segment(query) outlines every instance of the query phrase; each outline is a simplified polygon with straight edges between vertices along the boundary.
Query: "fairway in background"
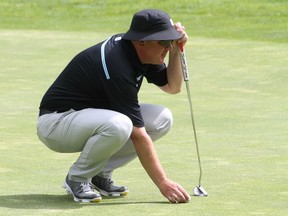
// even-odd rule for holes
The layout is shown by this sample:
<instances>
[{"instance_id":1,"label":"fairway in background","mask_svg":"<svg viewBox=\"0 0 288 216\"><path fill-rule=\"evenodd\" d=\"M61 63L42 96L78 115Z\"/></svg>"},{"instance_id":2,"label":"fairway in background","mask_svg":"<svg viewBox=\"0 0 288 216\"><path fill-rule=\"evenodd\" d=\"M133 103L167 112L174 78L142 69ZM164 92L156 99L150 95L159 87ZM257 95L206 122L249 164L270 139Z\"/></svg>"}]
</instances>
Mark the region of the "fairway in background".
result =
<instances>
[{"instance_id":1,"label":"fairway in background","mask_svg":"<svg viewBox=\"0 0 288 216\"><path fill-rule=\"evenodd\" d=\"M145 8L153 8L165 10L171 15L174 21L180 21L185 25L190 36L197 36L213 38L245 39L262 40L277 42L288 42L288 30L287 26L288 20L287 12L288 10L288 1L284 0L243 0L239 1L235 0L182 0L180 3L173 0L160 1L150 0L83 0L33 0L29 1L25 0L2 0L0 3L0 28L5 29L33 29L69 31L91 31L96 33L119 32L124 32L128 29L131 19L132 14Z\"/></svg>"}]
</instances>

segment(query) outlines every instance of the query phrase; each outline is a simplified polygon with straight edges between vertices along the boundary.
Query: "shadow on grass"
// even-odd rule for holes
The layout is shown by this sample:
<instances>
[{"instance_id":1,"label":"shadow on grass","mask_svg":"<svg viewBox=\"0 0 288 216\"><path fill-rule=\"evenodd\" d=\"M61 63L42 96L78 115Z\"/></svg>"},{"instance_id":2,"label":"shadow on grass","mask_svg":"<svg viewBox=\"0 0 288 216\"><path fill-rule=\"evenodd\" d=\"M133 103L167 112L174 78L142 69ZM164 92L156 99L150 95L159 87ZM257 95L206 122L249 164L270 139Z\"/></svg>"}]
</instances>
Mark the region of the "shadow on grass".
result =
<instances>
[{"instance_id":1,"label":"shadow on grass","mask_svg":"<svg viewBox=\"0 0 288 216\"><path fill-rule=\"evenodd\" d=\"M39 194L20 194L16 195L4 195L0 196L0 207L3 207L17 209L52 209L50 208L57 209L73 209L82 208L82 205L75 205L72 198L70 196L66 195L59 195Z\"/></svg>"},{"instance_id":2,"label":"shadow on grass","mask_svg":"<svg viewBox=\"0 0 288 216\"><path fill-rule=\"evenodd\" d=\"M147 202L128 201L127 199L123 198L104 198L100 203L94 204L85 204L75 203L70 195L60 195L38 194L19 194L17 195L6 195L0 196L0 207L15 209L78 209L84 207L88 205L104 206L115 205L138 205L150 203L151 204L168 204L168 202L159 202L155 201Z\"/></svg>"}]
</instances>

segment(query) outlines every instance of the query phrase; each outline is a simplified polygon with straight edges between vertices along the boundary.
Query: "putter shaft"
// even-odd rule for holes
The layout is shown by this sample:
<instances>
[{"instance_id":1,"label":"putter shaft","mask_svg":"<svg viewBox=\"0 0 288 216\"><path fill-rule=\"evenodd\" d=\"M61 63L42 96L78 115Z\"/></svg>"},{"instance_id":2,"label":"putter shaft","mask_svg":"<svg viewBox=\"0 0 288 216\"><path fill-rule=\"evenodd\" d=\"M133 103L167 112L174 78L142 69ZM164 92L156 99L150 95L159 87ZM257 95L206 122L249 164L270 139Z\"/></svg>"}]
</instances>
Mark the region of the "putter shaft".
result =
<instances>
[{"instance_id":1,"label":"putter shaft","mask_svg":"<svg viewBox=\"0 0 288 216\"><path fill-rule=\"evenodd\" d=\"M192 104L191 96L189 84L189 80L185 80L186 87L187 93L189 104L192 123L192 127L193 129L195 142L197 154L199 169L199 186L201 186L202 172L202 168L201 164L200 155L199 149L197 136L196 131L195 123L194 118Z\"/></svg>"},{"instance_id":2,"label":"putter shaft","mask_svg":"<svg viewBox=\"0 0 288 216\"><path fill-rule=\"evenodd\" d=\"M182 43L180 43L179 46L180 54L180 58L182 69L183 78L185 82L186 85L187 95L189 103L190 112L191 118L195 141L197 154L199 169L199 187L201 187L202 173L202 168L201 164L200 155L199 149L197 136L194 118L193 112L191 95L190 91L189 82L189 74L186 59L184 47Z\"/></svg>"}]
</instances>

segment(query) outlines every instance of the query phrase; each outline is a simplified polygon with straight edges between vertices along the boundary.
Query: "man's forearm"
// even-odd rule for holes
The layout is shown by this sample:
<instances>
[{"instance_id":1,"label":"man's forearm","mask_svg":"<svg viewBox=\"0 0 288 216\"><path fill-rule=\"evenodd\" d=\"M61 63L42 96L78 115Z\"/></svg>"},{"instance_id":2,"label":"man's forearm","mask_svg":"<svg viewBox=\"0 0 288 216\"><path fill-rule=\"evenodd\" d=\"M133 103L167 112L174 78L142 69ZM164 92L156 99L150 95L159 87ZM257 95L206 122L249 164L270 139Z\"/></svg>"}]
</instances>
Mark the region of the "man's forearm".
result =
<instances>
[{"instance_id":1,"label":"man's forearm","mask_svg":"<svg viewBox=\"0 0 288 216\"><path fill-rule=\"evenodd\" d=\"M172 180L168 179L158 157L152 141L148 134L146 132L145 128L140 128L134 127L132 133L131 138L133 142L140 161L142 165L150 177L159 189L164 197L166 197L170 202L175 203L180 203L189 202L190 198L189 194L185 190L182 186Z\"/></svg>"},{"instance_id":2,"label":"man's forearm","mask_svg":"<svg viewBox=\"0 0 288 216\"><path fill-rule=\"evenodd\" d=\"M136 152L141 163L144 168L145 169L149 176L158 187L160 187L161 182L162 182L167 179L165 172L160 162L155 149L153 142L149 136L150 135L144 135L136 136L132 134L131 138L134 144Z\"/></svg>"},{"instance_id":3,"label":"man's forearm","mask_svg":"<svg viewBox=\"0 0 288 216\"><path fill-rule=\"evenodd\" d=\"M175 41L173 44L173 48L169 53L169 60L167 68L167 76L168 84L160 89L162 89L164 91L171 94L175 94L180 92L182 87L183 79L181 65L180 58L180 54L178 49L178 45Z\"/></svg>"}]
</instances>

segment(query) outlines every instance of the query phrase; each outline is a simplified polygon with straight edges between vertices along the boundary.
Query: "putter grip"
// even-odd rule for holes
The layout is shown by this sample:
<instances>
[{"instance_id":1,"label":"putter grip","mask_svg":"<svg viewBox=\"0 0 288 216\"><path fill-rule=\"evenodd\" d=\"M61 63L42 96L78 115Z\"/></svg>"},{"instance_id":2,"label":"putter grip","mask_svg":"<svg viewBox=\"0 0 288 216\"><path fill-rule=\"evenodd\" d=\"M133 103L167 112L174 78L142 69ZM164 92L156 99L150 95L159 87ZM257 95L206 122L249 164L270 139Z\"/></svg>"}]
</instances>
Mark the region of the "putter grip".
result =
<instances>
[{"instance_id":1,"label":"putter grip","mask_svg":"<svg viewBox=\"0 0 288 216\"><path fill-rule=\"evenodd\" d=\"M188 81L189 79L189 74L186 61L185 53L183 44L181 44L183 43L179 44L180 55L180 59L182 68L183 77L184 81Z\"/></svg>"}]
</instances>

